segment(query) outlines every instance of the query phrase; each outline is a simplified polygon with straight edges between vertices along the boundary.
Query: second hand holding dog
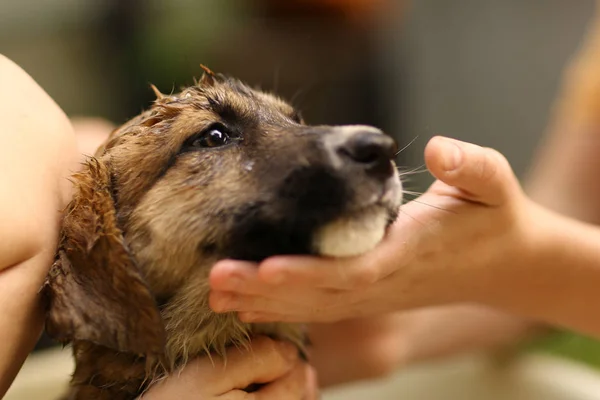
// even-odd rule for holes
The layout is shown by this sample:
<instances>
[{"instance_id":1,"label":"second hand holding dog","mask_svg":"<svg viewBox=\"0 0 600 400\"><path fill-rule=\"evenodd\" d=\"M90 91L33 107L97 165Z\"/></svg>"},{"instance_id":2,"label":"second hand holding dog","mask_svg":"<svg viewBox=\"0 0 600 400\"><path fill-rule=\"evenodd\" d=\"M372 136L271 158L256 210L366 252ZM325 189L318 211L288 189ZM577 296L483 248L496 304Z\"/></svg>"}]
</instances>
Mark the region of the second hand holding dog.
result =
<instances>
[{"instance_id":1,"label":"second hand holding dog","mask_svg":"<svg viewBox=\"0 0 600 400\"><path fill-rule=\"evenodd\" d=\"M180 399L225 400L265 400L274 399L281 400L302 398L309 400L317 399L316 375L310 366L299 359L297 349L288 342L277 342L265 336L253 339L251 348L227 348L227 359L203 357L197 358L180 371L156 384L145 394L138 400ZM248 393L241 389L258 382L265 384L259 391Z\"/></svg>"},{"instance_id":2,"label":"second hand holding dog","mask_svg":"<svg viewBox=\"0 0 600 400\"><path fill-rule=\"evenodd\" d=\"M553 324L564 326L595 335L600 335L600 322L585 305L599 300L595 283L600 277L597 266L600 262L600 229L559 216L533 203L523 192L507 161L496 151L444 138L435 138L428 144L425 155L428 169L438 179L419 201L404 205L396 222L378 247L362 256L336 259L291 256L269 258L259 265L231 260L217 262L211 273L211 305L215 311L238 311L242 319L248 321L296 321L328 322L401 310L446 304L476 302Z\"/></svg>"}]
</instances>

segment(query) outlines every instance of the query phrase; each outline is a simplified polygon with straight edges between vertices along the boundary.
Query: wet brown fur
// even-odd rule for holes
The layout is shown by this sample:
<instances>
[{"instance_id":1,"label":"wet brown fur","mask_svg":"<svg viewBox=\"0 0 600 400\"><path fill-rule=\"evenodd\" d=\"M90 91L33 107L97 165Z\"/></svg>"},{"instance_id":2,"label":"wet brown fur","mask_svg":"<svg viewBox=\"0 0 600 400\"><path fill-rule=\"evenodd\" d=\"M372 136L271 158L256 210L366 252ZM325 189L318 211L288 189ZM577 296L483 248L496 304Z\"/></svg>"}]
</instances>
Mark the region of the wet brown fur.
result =
<instances>
[{"instance_id":1,"label":"wet brown fur","mask_svg":"<svg viewBox=\"0 0 600 400\"><path fill-rule=\"evenodd\" d=\"M240 322L234 313L214 314L208 306L208 274L215 261L227 255L230 227L250 212L247 203L264 201L252 196L268 184L268 168L283 168L295 157L296 163L311 162L310 143L284 133L303 126L295 110L286 103L271 95L252 90L237 81L214 74L207 70L200 81L176 95L164 95L154 88L158 98L149 109L114 131L106 142L74 177L75 195L64 216L62 235L56 259L43 290L48 303L47 332L59 341L72 344L76 363L69 399L134 399L152 382L184 364L188 359L208 352L222 354L228 345L246 345L249 337L260 332L291 341L302 347L304 339L301 328L288 324L248 324ZM249 133L243 137L244 152L234 147L200 152L180 152L187 139L213 123L225 120Z\"/></svg>"}]
</instances>

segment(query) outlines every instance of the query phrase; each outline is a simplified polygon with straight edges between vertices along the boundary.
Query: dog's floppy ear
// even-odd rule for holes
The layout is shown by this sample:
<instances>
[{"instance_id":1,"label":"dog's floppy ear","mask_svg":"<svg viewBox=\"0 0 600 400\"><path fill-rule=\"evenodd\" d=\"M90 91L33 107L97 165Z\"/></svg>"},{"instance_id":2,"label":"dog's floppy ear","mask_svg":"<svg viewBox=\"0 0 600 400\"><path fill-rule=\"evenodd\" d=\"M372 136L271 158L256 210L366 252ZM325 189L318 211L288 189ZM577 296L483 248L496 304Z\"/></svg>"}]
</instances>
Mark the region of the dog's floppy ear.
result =
<instances>
[{"instance_id":1,"label":"dog's floppy ear","mask_svg":"<svg viewBox=\"0 0 600 400\"><path fill-rule=\"evenodd\" d=\"M88 341L120 351L141 354L161 354L164 348L165 333L159 311L148 288L124 242L123 234L117 225L115 205L112 195L110 173L106 163L92 157L84 167L82 171L74 176L75 190L74 196L64 216L61 240L55 262L50 271L43 289L48 305L46 321L46 331L52 337L64 343L75 341Z\"/></svg>"}]
</instances>

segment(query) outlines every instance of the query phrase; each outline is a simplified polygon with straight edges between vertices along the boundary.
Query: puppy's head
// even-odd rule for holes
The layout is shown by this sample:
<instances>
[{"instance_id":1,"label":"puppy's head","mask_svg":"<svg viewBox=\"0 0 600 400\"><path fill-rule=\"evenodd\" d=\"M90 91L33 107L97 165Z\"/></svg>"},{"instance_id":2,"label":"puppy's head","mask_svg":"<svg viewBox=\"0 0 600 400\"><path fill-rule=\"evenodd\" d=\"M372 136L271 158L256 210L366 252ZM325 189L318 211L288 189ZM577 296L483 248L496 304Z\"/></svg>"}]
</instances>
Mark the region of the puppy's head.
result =
<instances>
[{"instance_id":1,"label":"puppy's head","mask_svg":"<svg viewBox=\"0 0 600 400\"><path fill-rule=\"evenodd\" d=\"M364 126L306 126L292 107L274 96L253 90L236 80L207 72L198 84L171 96L158 95L156 102L148 110L115 131L76 180L78 191L65 216L62 241L57 263L50 276L51 306L48 329L62 340L90 340L121 350L137 351L148 348L148 344L137 343L134 336L139 329L131 315L143 312L149 325L160 321L154 300L172 298L183 285L207 283L188 281L200 269L208 270L217 259L232 258L258 261L275 254L315 254L346 256L364 252L376 245L395 216L401 201L401 186L393 160L396 149L394 141L375 128ZM92 334L94 327L104 331L116 321L121 325L102 337ZM131 277L136 284L136 297L132 303L127 282ZM82 287L87 284L97 287L90 294L105 300L91 299ZM68 300L61 294L56 301L58 292L76 293L83 298ZM162 338L158 333L150 347L159 348ZM116 282L121 285L119 294L110 293ZM116 318L110 308L122 311Z\"/></svg>"}]
</instances>

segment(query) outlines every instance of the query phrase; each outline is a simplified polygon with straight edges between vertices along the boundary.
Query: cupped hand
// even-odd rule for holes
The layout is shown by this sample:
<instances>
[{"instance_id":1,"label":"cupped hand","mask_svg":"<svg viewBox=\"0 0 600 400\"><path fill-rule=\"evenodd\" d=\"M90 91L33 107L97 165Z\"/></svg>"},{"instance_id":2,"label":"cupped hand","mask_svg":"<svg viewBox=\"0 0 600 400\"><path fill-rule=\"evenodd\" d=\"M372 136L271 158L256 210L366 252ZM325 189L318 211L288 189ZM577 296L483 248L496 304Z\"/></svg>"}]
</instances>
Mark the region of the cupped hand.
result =
<instances>
[{"instance_id":1,"label":"cupped hand","mask_svg":"<svg viewBox=\"0 0 600 400\"><path fill-rule=\"evenodd\" d=\"M278 321L327 322L431 305L478 300L494 282L494 271L519 256L527 234L527 215L530 203L523 193L506 159L494 150L437 136L431 140L425 151L427 167L437 180L419 200L406 203L385 238L375 249L361 256L350 258L330 258L295 256L278 256L265 260L260 265L227 259L216 264L211 271L210 282L212 288L210 306L217 312L238 311L241 319L249 322Z\"/></svg>"},{"instance_id":2,"label":"cupped hand","mask_svg":"<svg viewBox=\"0 0 600 400\"><path fill-rule=\"evenodd\" d=\"M203 400L317 400L316 378L311 367L299 358L297 349L291 343L275 341L266 337L256 337L251 343L249 349L230 348L226 354L226 359L202 357L187 364L183 369L151 387L149 391L140 397L140 400L180 399ZM263 384L259 390L249 393L243 390L252 384Z\"/></svg>"}]
</instances>

